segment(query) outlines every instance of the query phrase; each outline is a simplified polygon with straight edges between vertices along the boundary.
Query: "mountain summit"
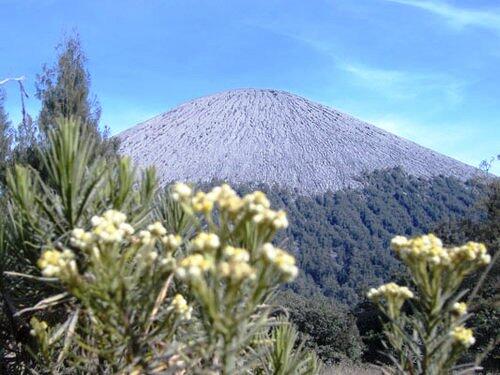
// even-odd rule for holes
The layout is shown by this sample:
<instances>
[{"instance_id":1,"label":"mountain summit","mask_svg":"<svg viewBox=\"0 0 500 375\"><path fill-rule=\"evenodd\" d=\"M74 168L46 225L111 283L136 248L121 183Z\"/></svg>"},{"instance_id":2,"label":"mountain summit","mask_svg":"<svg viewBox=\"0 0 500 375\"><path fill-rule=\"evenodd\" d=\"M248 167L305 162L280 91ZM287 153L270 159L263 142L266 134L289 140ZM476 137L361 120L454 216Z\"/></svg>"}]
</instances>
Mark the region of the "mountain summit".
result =
<instances>
[{"instance_id":1,"label":"mountain summit","mask_svg":"<svg viewBox=\"0 0 500 375\"><path fill-rule=\"evenodd\" d=\"M220 93L193 100L120 133L121 153L132 157L139 166L155 165L162 185L174 181L206 182L214 179L225 180L233 183L260 182L295 189L302 193L309 194L358 185L357 177L364 172L399 166L412 175L427 177L438 175L454 176L461 179L469 178L478 170L467 165L331 108L284 91L257 89L240 89Z\"/></svg>"}]
</instances>

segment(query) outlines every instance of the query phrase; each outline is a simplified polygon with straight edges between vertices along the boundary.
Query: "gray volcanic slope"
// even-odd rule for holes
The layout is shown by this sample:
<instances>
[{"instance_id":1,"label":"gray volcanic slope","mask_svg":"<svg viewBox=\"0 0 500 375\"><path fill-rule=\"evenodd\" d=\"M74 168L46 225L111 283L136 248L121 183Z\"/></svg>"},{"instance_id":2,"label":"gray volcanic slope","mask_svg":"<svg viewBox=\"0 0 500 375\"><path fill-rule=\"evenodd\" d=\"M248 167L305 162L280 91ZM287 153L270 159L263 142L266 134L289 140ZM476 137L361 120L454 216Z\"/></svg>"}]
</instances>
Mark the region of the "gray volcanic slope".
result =
<instances>
[{"instance_id":1,"label":"gray volcanic slope","mask_svg":"<svg viewBox=\"0 0 500 375\"><path fill-rule=\"evenodd\" d=\"M394 135L336 110L283 91L256 89L239 89L220 93L196 99L120 133L121 146L120 153L130 155L140 167L155 165L162 185L174 181L206 182L216 178L234 183L247 182L260 182L295 189L302 193L308 194L358 185L356 178L363 172L391 167L400 166L410 174L427 177L438 175L454 176L461 179L469 178L476 172L475 168Z\"/></svg>"}]
</instances>

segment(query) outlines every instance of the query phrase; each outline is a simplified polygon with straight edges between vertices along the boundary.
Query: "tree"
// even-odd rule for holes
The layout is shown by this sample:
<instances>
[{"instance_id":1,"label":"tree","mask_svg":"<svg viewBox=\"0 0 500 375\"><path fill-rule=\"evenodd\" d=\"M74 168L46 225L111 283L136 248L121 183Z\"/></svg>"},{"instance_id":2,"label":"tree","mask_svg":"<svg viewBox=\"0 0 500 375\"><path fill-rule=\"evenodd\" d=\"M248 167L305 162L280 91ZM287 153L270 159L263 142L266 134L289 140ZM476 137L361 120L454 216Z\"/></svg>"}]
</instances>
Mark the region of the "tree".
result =
<instances>
[{"instance_id":1,"label":"tree","mask_svg":"<svg viewBox=\"0 0 500 375\"><path fill-rule=\"evenodd\" d=\"M101 108L96 98L92 98L90 94L90 75L86 67L87 60L78 35L72 35L57 47L58 52L57 63L53 66L44 65L42 73L37 76L36 91L37 98L42 101L42 106L38 120L38 127L43 135L56 125L57 118L73 118L79 121L88 128L87 132L95 140L96 146L95 153L101 155L112 156L116 154L118 144L116 139L108 139L108 130L99 126Z\"/></svg>"},{"instance_id":2,"label":"tree","mask_svg":"<svg viewBox=\"0 0 500 375\"><path fill-rule=\"evenodd\" d=\"M5 92L0 88L0 180L3 182L5 178L6 168L9 162L11 150L13 135L11 126L11 122L9 120L4 108Z\"/></svg>"}]
</instances>

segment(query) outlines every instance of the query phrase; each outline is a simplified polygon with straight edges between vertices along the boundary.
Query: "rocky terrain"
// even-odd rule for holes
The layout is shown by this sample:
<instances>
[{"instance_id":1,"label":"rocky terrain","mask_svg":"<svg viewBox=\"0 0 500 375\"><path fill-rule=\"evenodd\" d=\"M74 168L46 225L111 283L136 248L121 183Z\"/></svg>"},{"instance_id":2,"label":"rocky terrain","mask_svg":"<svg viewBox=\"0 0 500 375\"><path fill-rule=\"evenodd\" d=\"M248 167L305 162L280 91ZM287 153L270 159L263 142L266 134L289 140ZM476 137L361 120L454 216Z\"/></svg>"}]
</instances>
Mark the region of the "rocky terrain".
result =
<instances>
[{"instance_id":1,"label":"rocky terrain","mask_svg":"<svg viewBox=\"0 0 500 375\"><path fill-rule=\"evenodd\" d=\"M172 181L204 182L216 179L237 183L260 182L292 189L304 194L308 194L358 185L357 177L364 172L399 166L412 175L427 177L443 175L466 179L477 173L476 169L451 158L426 148L341 112L287 92L263 89L240 89L220 93L193 100L135 126L119 134L122 154L130 155L139 166L155 165L162 185Z\"/></svg>"}]
</instances>

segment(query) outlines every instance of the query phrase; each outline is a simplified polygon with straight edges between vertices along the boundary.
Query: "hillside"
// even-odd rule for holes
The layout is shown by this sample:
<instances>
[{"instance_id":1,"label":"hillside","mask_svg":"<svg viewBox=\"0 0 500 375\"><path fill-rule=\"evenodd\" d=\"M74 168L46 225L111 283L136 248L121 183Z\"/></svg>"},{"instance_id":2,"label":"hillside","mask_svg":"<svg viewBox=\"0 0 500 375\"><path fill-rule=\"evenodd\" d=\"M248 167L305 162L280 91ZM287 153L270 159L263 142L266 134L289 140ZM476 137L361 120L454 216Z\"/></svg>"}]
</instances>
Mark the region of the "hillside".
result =
<instances>
[{"instance_id":1,"label":"hillside","mask_svg":"<svg viewBox=\"0 0 500 375\"><path fill-rule=\"evenodd\" d=\"M358 177L364 172L400 166L411 175L428 177L442 175L466 179L476 173L476 169L331 108L283 91L250 89L243 89L223 92L191 101L118 134L121 144L120 153L131 156L139 166L155 165L162 185L176 180L204 182L214 179L225 180L235 183L261 182L271 186L276 185L306 194L310 194L359 185Z\"/></svg>"}]
</instances>

